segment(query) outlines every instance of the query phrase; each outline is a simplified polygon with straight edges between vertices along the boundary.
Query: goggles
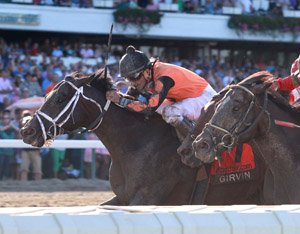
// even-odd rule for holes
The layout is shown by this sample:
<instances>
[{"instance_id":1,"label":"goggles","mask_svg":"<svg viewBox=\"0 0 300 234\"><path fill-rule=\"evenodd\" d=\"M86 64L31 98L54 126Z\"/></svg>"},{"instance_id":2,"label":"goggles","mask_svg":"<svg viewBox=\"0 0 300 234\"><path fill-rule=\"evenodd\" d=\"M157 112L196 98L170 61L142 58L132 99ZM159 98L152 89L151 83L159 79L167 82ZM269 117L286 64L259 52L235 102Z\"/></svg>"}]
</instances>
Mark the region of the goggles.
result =
<instances>
[{"instance_id":1,"label":"goggles","mask_svg":"<svg viewBox=\"0 0 300 234\"><path fill-rule=\"evenodd\" d=\"M125 77L126 80L131 81L136 81L140 80L143 75L144 77L143 72L144 71L141 72L129 77Z\"/></svg>"}]
</instances>

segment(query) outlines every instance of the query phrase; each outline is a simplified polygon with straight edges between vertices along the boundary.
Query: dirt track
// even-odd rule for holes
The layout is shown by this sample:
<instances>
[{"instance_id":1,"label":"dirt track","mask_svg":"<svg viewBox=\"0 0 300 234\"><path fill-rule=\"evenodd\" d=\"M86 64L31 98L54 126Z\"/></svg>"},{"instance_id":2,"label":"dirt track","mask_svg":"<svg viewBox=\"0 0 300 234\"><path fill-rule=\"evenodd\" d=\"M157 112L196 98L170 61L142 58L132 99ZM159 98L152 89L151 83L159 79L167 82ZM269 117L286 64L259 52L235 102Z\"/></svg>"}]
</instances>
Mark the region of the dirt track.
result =
<instances>
[{"instance_id":1,"label":"dirt track","mask_svg":"<svg viewBox=\"0 0 300 234\"><path fill-rule=\"evenodd\" d=\"M0 181L0 207L42 207L75 206L94 206L110 198L114 195L111 189L108 181L98 180L74 179L70 179L63 181L56 179L46 179L39 181L29 181L25 182L8 180L10 181Z\"/></svg>"}]
</instances>

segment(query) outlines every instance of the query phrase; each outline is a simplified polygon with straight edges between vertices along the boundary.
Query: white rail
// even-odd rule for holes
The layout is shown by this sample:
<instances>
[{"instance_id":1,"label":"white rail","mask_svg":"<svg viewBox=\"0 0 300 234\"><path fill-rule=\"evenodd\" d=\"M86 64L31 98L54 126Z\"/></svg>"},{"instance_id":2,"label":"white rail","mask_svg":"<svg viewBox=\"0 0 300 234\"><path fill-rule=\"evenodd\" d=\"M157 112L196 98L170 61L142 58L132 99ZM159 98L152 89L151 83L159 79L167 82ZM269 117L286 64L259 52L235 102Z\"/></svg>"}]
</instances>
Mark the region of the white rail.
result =
<instances>
[{"instance_id":1,"label":"white rail","mask_svg":"<svg viewBox=\"0 0 300 234\"><path fill-rule=\"evenodd\" d=\"M117 206L95 207L38 207L16 208L0 208L0 233L24 233L28 234L45 233L53 234L56 233L94 233L117 234L157 234L161 233L168 234L274 234L295 234L300 232L300 205L272 206L260 206L248 205L246 206L176 206L172 207L146 206L116 207Z\"/></svg>"},{"instance_id":2,"label":"white rail","mask_svg":"<svg viewBox=\"0 0 300 234\"><path fill-rule=\"evenodd\" d=\"M56 140L51 144L50 148L71 148L75 149L82 148L106 148L100 140ZM13 139L0 139L0 148L37 148L30 145L26 144L21 140ZM42 147L45 148L46 146Z\"/></svg>"}]
</instances>

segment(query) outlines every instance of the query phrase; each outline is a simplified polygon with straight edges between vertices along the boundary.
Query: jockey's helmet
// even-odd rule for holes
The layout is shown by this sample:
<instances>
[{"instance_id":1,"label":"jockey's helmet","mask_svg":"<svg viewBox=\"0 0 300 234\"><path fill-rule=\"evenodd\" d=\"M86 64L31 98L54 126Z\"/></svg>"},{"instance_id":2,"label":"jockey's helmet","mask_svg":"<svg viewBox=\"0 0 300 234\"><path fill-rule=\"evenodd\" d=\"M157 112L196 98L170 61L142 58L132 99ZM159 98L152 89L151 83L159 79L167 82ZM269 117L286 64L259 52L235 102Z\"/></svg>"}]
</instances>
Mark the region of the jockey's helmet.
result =
<instances>
[{"instance_id":1,"label":"jockey's helmet","mask_svg":"<svg viewBox=\"0 0 300 234\"><path fill-rule=\"evenodd\" d=\"M123 77L127 78L132 77L145 70L146 69L151 67L151 63L148 57L141 51L137 50L132 46L128 46L126 49L126 53L121 59L119 64L120 76Z\"/></svg>"}]
</instances>

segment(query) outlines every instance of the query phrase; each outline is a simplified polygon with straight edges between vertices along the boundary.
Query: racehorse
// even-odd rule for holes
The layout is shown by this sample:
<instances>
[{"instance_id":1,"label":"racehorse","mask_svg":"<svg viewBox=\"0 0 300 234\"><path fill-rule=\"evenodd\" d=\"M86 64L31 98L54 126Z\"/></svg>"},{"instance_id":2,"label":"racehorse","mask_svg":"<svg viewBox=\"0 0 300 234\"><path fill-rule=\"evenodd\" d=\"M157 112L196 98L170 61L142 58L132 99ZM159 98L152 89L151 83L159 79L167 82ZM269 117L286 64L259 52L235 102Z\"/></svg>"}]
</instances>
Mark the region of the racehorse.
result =
<instances>
[{"instance_id":1,"label":"racehorse","mask_svg":"<svg viewBox=\"0 0 300 234\"><path fill-rule=\"evenodd\" d=\"M218 103L214 114L209 123L206 124L201 134L199 134L193 143L193 147L196 153L197 158L207 163L212 161L216 155L223 151L230 151L238 144L247 142L252 146L258 149L262 157L271 171L274 180L272 198L275 204L300 203L300 185L299 181L300 171L300 147L295 140L299 139L300 132L294 129L276 125L276 120L282 120L294 123L299 123L299 108L293 108L280 94L273 90L269 89L274 79L273 75L264 71L253 74L236 85L230 85L230 89L223 98Z\"/></svg>"},{"instance_id":2,"label":"racehorse","mask_svg":"<svg viewBox=\"0 0 300 234\"><path fill-rule=\"evenodd\" d=\"M26 124L21 130L23 141L37 147L42 147L49 139L55 139L56 135L69 131L76 131L80 128L90 128L98 117L102 116L92 129L109 151L112 159L110 170L110 181L112 189L116 196L101 205L172 205L195 204L191 198L195 190L194 186L198 169L188 167L181 162L176 150L180 143L173 128L162 120L161 115L146 116L126 110L113 104L109 107L105 115L101 115L106 107L105 92L113 87L111 77L106 77L102 69L89 76L84 76L79 73L73 73L65 77L45 98L44 104ZM219 186L212 191L208 190L204 204L229 204L254 203L258 200L253 198L253 193L249 194L244 190L237 194L239 183L232 187Z\"/></svg>"},{"instance_id":3,"label":"racehorse","mask_svg":"<svg viewBox=\"0 0 300 234\"><path fill-rule=\"evenodd\" d=\"M181 161L192 168L197 167L203 165L203 161L195 157L195 151L192 146L193 142L196 138L202 131L207 123L209 122L215 111L216 104L221 100L229 89L230 88L226 87L215 95L213 97L205 106L201 111L201 114L193 129L189 132L177 150L178 153L181 157ZM256 148L253 148L256 166L256 174L259 175L257 179L253 181L249 181L245 183L239 187L245 191L252 189L254 189L257 185L257 189L261 187L262 192L259 203L264 204L273 204L273 201L268 197L270 196L269 187L264 187L265 185L268 186L272 181L272 177L265 178L267 168L265 163L263 159L259 156L259 151L256 150ZM244 185L244 188L241 187ZM209 170L210 170L208 165Z\"/></svg>"}]
</instances>

